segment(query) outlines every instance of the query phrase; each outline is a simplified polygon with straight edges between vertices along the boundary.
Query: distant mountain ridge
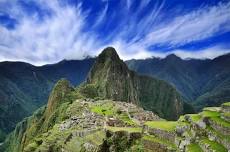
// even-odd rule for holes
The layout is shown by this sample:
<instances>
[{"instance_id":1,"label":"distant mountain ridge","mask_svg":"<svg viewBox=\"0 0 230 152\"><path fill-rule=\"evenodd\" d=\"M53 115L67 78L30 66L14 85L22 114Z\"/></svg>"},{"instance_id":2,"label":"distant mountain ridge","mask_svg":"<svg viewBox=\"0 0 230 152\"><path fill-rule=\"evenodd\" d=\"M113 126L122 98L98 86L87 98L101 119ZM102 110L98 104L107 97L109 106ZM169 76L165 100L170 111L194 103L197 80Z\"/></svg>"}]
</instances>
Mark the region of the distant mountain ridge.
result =
<instances>
[{"instance_id":1,"label":"distant mountain ridge","mask_svg":"<svg viewBox=\"0 0 230 152\"><path fill-rule=\"evenodd\" d=\"M85 105L90 102L97 105L95 102L106 101L110 104L109 100L119 103L119 102L123 102L125 106L129 104L125 102L135 103L148 110L155 112L164 118L171 120L177 119L180 115L185 113L186 111L193 112L192 107L184 102L183 99L175 89L165 81L160 80L146 76L142 76L128 69L127 65L120 59L114 48L109 47L103 50L101 54L97 58L89 72L87 78L87 80L77 87L73 87L70 82L64 79L59 80L54 87L49 97L47 106L44 106L35 112L33 116L24 119L19 123L17 125L14 131L8 137L4 143L3 148L7 148L7 151L35 151L34 146L30 147L26 150L24 148L32 141L35 136L39 136L53 128L57 124L66 119L77 119L81 115L86 118L87 124L83 123L79 123L82 128L86 128L90 125L97 126L97 124L107 126L100 121L96 122L86 117L89 115L95 115L90 112L93 107ZM128 120L130 116L125 114L126 110L132 113L132 109L125 109L118 109L116 113L122 117L127 125L131 126L135 124ZM60 149L49 147L50 143L47 147L43 147L41 151L60 151ZM98 112L103 112L105 117L104 109L98 105L95 110ZM76 105L70 106L79 100L86 100L77 106ZM150 114L150 116L159 119L159 117L151 112L145 112ZM113 109L116 104L112 104L111 107ZM97 109L98 107L103 109L99 111ZM114 116L112 113L107 116ZM139 118L143 120L148 118ZM58 142L58 139L54 140Z\"/></svg>"},{"instance_id":2,"label":"distant mountain ridge","mask_svg":"<svg viewBox=\"0 0 230 152\"><path fill-rule=\"evenodd\" d=\"M95 60L95 57L82 60L64 60L59 63L37 67L27 63L19 62L0 62L0 121L1 119L0 128L0 141L4 139L4 134L9 132L15 127L16 123L32 113L36 109L42 105L46 104L51 89L58 80L62 78L66 78L74 85L78 85L86 79L87 75ZM211 60L212 59L194 59L184 60L174 55L169 56L163 59L159 58L151 58L143 60L130 60L125 62L129 68L139 73L162 79L170 83L189 101L193 101L197 108L200 109L205 106L215 106L219 105L223 102L230 100L230 79L229 81L230 73L229 71L230 53Z\"/></svg>"},{"instance_id":3,"label":"distant mountain ridge","mask_svg":"<svg viewBox=\"0 0 230 152\"><path fill-rule=\"evenodd\" d=\"M132 151L137 152L154 151L220 151L227 152L230 146L228 134L230 133L229 113L230 107L230 103L226 103L219 107L208 107L204 109L202 113L181 115L178 121L168 121L158 116L157 113L165 118L177 117L187 109L188 110L190 106L184 102L182 98L174 88L164 81L146 76L140 75L133 71L129 70L127 66L118 56L114 48L109 47L103 50L96 60L89 72L87 80L77 87L73 87L67 79L61 79L55 84L49 97L47 105L40 108L31 116L22 120L9 135L0 147L0 151L11 152L62 152L66 151L71 152L79 151L83 152L115 152ZM154 111L146 111L145 109ZM151 108L156 107L156 109Z\"/></svg>"},{"instance_id":4,"label":"distant mountain ridge","mask_svg":"<svg viewBox=\"0 0 230 152\"><path fill-rule=\"evenodd\" d=\"M140 60L130 60L125 62L129 68L139 73L155 77L166 81L170 83L175 86L180 93L189 101L194 103L198 110L205 106L217 106L226 101L230 100L230 55L229 53L213 59L192 59L184 60L179 57L175 55L169 55L165 58L152 58Z\"/></svg>"},{"instance_id":5,"label":"distant mountain ridge","mask_svg":"<svg viewBox=\"0 0 230 152\"><path fill-rule=\"evenodd\" d=\"M14 128L17 122L21 121L24 117L28 116L38 108L43 105L47 103L48 96L52 88L57 81L62 78L66 78L71 81L72 85L77 85L84 81L86 77L89 70L94 62L94 57L89 59L81 60L74 60L68 61L64 60L56 64L46 65L39 67L34 66L30 64L21 62L1 62L0 65L0 128L0 141L4 139L4 135L6 134Z\"/></svg>"}]
</instances>

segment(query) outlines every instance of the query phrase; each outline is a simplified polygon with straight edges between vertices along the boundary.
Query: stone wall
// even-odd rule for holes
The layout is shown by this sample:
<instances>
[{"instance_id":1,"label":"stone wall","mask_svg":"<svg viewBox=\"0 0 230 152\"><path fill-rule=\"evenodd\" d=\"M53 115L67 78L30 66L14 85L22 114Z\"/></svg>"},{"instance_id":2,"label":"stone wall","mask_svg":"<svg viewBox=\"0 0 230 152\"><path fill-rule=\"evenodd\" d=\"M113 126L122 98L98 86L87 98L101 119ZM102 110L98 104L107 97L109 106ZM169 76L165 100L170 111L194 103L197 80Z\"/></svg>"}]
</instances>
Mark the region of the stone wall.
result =
<instances>
[{"instance_id":1,"label":"stone wall","mask_svg":"<svg viewBox=\"0 0 230 152\"><path fill-rule=\"evenodd\" d=\"M163 139L168 140L173 143L175 142L175 138L176 136L175 132L171 132L167 131L154 128L148 128L148 132L150 135L154 135L158 136L158 137Z\"/></svg>"},{"instance_id":2,"label":"stone wall","mask_svg":"<svg viewBox=\"0 0 230 152\"><path fill-rule=\"evenodd\" d=\"M229 141L225 139L221 139L217 138L216 142L217 140L217 142L222 144L225 148L230 150L230 142Z\"/></svg>"},{"instance_id":3,"label":"stone wall","mask_svg":"<svg viewBox=\"0 0 230 152\"><path fill-rule=\"evenodd\" d=\"M225 114L221 115L221 118L225 120L226 121L230 122L230 116L224 115Z\"/></svg>"},{"instance_id":4,"label":"stone wall","mask_svg":"<svg viewBox=\"0 0 230 152\"><path fill-rule=\"evenodd\" d=\"M230 106L224 105L221 106L221 111L224 112L228 113L227 112L229 113L230 111Z\"/></svg>"},{"instance_id":5,"label":"stone wall","mask_svg":"<svg viewBox=\"0 0 230 152\"><path fill-rule=\"evenodd\" d=\"M209 120L210 126L224 135L229 135L230 133L230 128L228 128L216 123L215 121Z\"/></svg>"},{"instance_id":6,"label":"stone wall","mask_svg":"<svg viewBox=\"0 0 230 152\"><path fill-rule=\"evenodd\" d=\"M124 151L130 148L132 145L136 143L135 141L140 139L142 138L142 134L139 132L130 132L122 130L118 131L114 131L116 132L110 130L106 130L106 141L105 139L103 145L101 145L101 151ZM105 150L102 150L103 149Z\"/></svg>"},{"instance_id":7,"label":"stone wall","mask_svg":"<svg viewBox=\"0 0 230 152\"><path fill-rule=\"evenodd\" d=\"M167 152L168 151L167 146L164 145L159 143L147 140L143 140L143 144L145 149L150 151L159 152Z\"/></svg>"}]
</instances>

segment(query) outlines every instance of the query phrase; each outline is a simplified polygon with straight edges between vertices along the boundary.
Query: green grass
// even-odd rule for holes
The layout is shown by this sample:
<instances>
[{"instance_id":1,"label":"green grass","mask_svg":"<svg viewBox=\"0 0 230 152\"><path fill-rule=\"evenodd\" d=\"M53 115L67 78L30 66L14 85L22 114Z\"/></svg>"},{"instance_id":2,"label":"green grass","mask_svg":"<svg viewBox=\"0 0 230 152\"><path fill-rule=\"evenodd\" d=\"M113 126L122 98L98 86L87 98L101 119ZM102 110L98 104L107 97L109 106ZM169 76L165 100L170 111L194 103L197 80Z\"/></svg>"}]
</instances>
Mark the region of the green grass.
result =
<instances>
[{"instance_id":1,"label":"green grass","mask_svg":"<svg viewBox=\"0 0 230 152\"><path fill-rule=\"evenodd\" d=\"M226 102L226 103L221 104L224 106L230 106L230 102Z\"/></svg>"},{"instance_id":2,"label":"green grass","mask_svg":"<svg viewBox=\"0 0 230 152\"><path fill-rule=\"evenodd\" d=\"M219 152L227 152L227 149L222 145L214 141L211 141L206 138L203 138L201 141L202 144L206 144L210 145L210 147L211 149L216 151Z\"/></svg>"},{"instance_id":3,"label":"green grass","mask_svg":"<svg viewBox=\"0 0 230 152\"><path fill-rule=\"evenodd\" d=\"M220 118L221 117L212 117L211 120L212 120L218 124L224 127L230 128L230 123L226 121L225 120Z\"/></svg>"},{"instance_id":4,"label":"green grass","mask_svg":"<svg viewBox=\"0 0 230 152\"><path fill-rule=\"evenodd\" d=\"M191 118L193 122L198 122L201 118L202 117L198 114L189 114L189 115Z\"/></svg>"},{"instance_id":5,"label":"green grass","mask_svg":"<svg viewBox=\"0 0 230 152\"><path fill-rule=\"evenodd\" d=\"M101 115L110 116L114 116L116 113L116 107L115 109L113 104L114 103L112 103L108 101L109 102L104 102L100 104L96 105L91 105L90 107L91 111Z\"/></svg>"},{"instance_id":6,"label":"green grass","mask_svg":"<svg viewBox=\"0 0 230 152\"><path fill-rule=\"evenodd\" d=\"M86 140L91 142L96 145L101 145L103 142L106 136L105 137L105 132L103 131L98 131L94 133L86 136L85 138Z\"/></svg>"},{"instance_id":7,"label":"green grass","mask_svg":"<svg viewBox=\"0 0 230 152\"><path fill-rule=\"evenodd\" d=\"M141 132L142 130L142 128L138 127L107 127L107 129L114 132L119 131L135 132Z\"/></svg>"},{"instance_id":8,"label":"green grass","mask_svg":"<svg viewBox=\"0 0 230 152\"><path fill-rule=\"evenodd\" d=\"M119 119L126 123L130 125L135 125L135 123L129 118L127 114L121 114L119 117Z\"/></svg>"},{"instance_id":9,"label":"green grass","mask_svg":"<svg viewBox=\"0 0 230 152\"><path fill-rule=\"evenodd\" d=\"M179 121L185 121L185 115L181 115L178 120Z\"/></svg>"},{"instance_id":10,"label":"green grass","mask_svg":"<svg viewBox=\"0 0 230 152\"><path fill-rule=\"evenodd\" d=\"M152 135L147 135L143 136L143 138L144 140L148 140L154 142L159 143L168 147L172 149L176 149L176 145L173 143L167 140L156 137Z\"/></svg>"},{"instance_id":11,"label":"green grass","mask_svg":"<svg viewBox=\"0 0 230 152\"><path fill-rule=\"evenodd\" d=\"M151 128L155 128L168 131L174 131L176 127L176 125L179 123L175 121L149 121L144 124L148 126Z\"/></svg>"},{"instance_id":12,"label":"green grass","mask_svg":"<svg viewBox=\"0 0 230 152\"><path fill-rule=\"evenodd\" d=\"M202 114L203 117L210 117L211 120L224 127L228 127L229 128L230 127L230 123L221 118L220 117L221 114L219 112L213 111L203 111Z\"/></svg>"},{"instance_id":13,"label":"green grass","mask_svg":"<svg viewBox=\"0 0 230 152\"><path fill-rule=\"evenodd\" d=\"M191 124L189 122L185 120L185 115L181 115L183 116L180 116L177 122L178 122L177 126L186 126Z\"/></svg>"},{"instance_id":14,"label":"green grass","mask_svg":"<svg viewBox=\"0 0 230 152\"><path fill-rule=\"evenodd\" d=\"M79 137L75 137L73 138L68 142L66 143L68 144L64 145L65 150L69 152L80 152L81 151L81 147L83 143L84 143L83 138Z\"/></svg>"},{"instance_id":15,"label":"green grass","mask_svg":"<svg viewBox=\"0 0 230 152\"><path fill-rule=\"evenodd\" d=\"M220 113L215 111L212 111L206 110L201 113L203 117L219 117L220 115Z\"/></svg>"},{"instance_id":16,"label":"green grass","mask_svg":"<svg viewBox=\"0 0 230 152\"><path fill-rule=\"evenodd\" d=\"M230 112L226 112L226 113L221 114L226 117L230 117Z\"/></svg>"},{"instance_id":17,"label":"green grass","mask_svg":"<svg viewBox=\"0 0 230 152\"><path fill-rule=\"evenodd\" d=\"M190 152L203 152L201 148L198 144L194 143L191 144L186 147L188 149L185 151Z\"/></svg>"}]
</instances>

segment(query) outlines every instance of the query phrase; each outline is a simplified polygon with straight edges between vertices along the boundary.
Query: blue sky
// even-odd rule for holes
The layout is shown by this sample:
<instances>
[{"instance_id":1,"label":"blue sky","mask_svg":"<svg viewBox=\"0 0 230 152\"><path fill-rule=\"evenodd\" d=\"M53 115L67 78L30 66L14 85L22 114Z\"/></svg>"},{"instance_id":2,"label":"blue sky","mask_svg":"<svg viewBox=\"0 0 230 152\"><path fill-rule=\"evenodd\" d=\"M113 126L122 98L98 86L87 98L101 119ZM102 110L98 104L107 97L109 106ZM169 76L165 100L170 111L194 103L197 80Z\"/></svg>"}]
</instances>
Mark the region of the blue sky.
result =
<instances>
[{"instance_id":1,"label":"blue sky","mask_svg":"<svg viewBox=\"0 0 230 152\"><path fill-rule=\"evenodd\" d=\"M82 59L88 56L96 56L106 46L114 46L123 60L134 58L139 59L154 56L163 57L171 53L174 53L183 58L213 58L219 55L230 52L230 0L122 0L9 0L0 0L0 61L10 60L11 61L25 61L37 65L57 62L63 59Z\"/></svg>"}]
</instances>

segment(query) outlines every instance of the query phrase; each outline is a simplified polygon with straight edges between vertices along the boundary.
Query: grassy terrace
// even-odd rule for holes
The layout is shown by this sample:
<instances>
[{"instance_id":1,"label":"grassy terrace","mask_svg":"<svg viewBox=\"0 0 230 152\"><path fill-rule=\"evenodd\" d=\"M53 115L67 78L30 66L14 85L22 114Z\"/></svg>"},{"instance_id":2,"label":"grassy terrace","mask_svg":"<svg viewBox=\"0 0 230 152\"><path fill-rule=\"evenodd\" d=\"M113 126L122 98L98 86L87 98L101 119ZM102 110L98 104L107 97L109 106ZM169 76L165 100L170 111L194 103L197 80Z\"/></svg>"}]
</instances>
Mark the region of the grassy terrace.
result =
<instances>
[{"instance_id":1,"label":"grassy terrace","mask_svg":"<svg viewBox=\"0 0 230 152\"><path fill-rule=\"evenodd\" d=\"M224 120L219 117L213 117L210 119L216 122L216 123L224 127L230 128L230 123Z\"/></svg>"},{"instance_id":2,"label":"grassy terrace","mask_svg":"<svg viewBox=\"0 0 230 152\"><path fill-rule=\"evenodd\" d=\"M220 115L220 113L215 111L214 111L205 110L201 113L203 117L219 117Z\"/></svg>"},{"instance_id":3,"label":"grassy terrace","mask_svg":"<svg viewBox=\"0 0 230 152\"><path fill-rule=\"evenodd\" d=\"M189 114L189 115L191 118L193 122L197 122L201 119L201 115L199 114Z\"/></svg>"},{"instance_id":4,"label":"grassy terrace","mask_svg":"<svg viewBox=\"0 0 230 152\"><path fill-rule=\"evenodd\" d=\"M222 140L228 140L226 141L230 142L230 136L228 135L224 135L212 128L213 127L208 126L206 129L211 132L215 135Z\"/></svg>"},{"instance_id":5,"label":"grassy terrace","mask_svg":"<svg viewBox=\"0 0 230 152\"><path fill-rule=\"evenodd\" d=\"M223 113L223 116L228 117L230 117L230 112L225 112L227 113Z\"/></svg>"},{"instance_id":6,"label":"grassy terrace","mask_svg":"<svg viewBox=\"0 0 230 152\"><path fill-rule=\"evenodd\" d=\"M222 145L214 141L211 141L206 138L203 138L201 141L202 144L206 144L210 145L210 147L211 149L216 151L219 152L227 152L227 149Z\"/></svg>"},{"instance_id":7,"label":"grassy terrace","mask_svg":"<svg viewBox=\"0 0 230 152\"><path fill-rule=\"evenodd\" d=\"M166 146L171 149L176 149L176 145L175 144L170 142L170 141L159 138L151 135L146 135L142 138L145 140L150 140L148 141L159 143Z\"/></svg>"},{"instance_id":8,"label":"grassy terrace","mask_svg":"<svg viewBox=\"0 0 230 152\"><path fill-rule=\"evenodd\" d=\"M230 102L226 102L226 103L221 104L225 106L230 106Z\"/></svg>"},{"instance_id":9,"label":"grassy terrace","mask_svg":"<svg viewBox=\"0 0 230 152\"><path fill-rule=\"evenodd\" d=\"M168 131L174 131L176 127L177 123L176 121L149 121L144 124L150 127L150 128L154 128L163 130Z\"/></svg>"},{"instance_id":10,"label":"grassy terrace","mask_svg":"<svg viewBox=\"0 0 230 152\"><path fill-rule=\"evenodd\" d=\"M142 128L138 127L108 127L110 126L106 127L106 129L107 129L114 132L119 131L135 132L141 132L142 130Z\"/></svg>"},{"instance_id":11,"label":"grassy terrace","mask_svg":"<svg viewBox=\"0 0 230 152\"><path fill-rule=\"evenodd\" d=\"M186 147L187 152L203 152L201 148L198 144L194 143L191 144Z\"/></svg>"},{"instance_id":12,"label":"grassy terrace","mask_svg":"<svg viewBox=\"0 0 230 152\"><path fill-rule=\"evenodd\" d=\"M97 105L91 105L90 107L91 111L101 115L110 116L116 115L117 110L114 107L113 103L112 103L108 101L109 102L104 102Z\"/></svg>"},{"instance_id":13,"label":"grassy terrace","mask_svg":"<svg viewBox=\"0 0 230 152\"><path fill-rule=\"evenodd\" d=\"M105 137L105 132L103 131L98 131L94 133L86 136L85 138L86 140L91 142L97 145L101 145L102 144L104 139L105 139L106 135Z\"/></svg>"},{"instance_id":14,"label":"grassy terrace","mask_svg":"<svg viewBox=\"0 0 230 152\"><path fill-rule=\"evenodd\" d=\"M127 114L121 114L120 116L119 114L119 119L126 123L130 125L136 125L136 123L135 123L129 118Z\"/></svg>"},{"instance_id":15,"label":"grassy terrace","mask_svg":"<svg viewBox=\"0 0 230 152\"><path fill-rule=\"evenodd\" d=\"M219 112L206 110L202 112L202 116L205 117L210 117L210 119L218 124L220 124L222 126L226 127L230 127L230 123L226 121L221 118L220 117L221 114Z\"/></svg>"},{"instance_id":16,"label":"grassy terrace","mask_svg":"<svg viewBox=\"0 0 230 152\"><path fill-rule=\"evenodd\" d=\"M206 107L202 110L205 111L214 111L219 112L221 108L219 107Z\"/></svg>"}]
</instances>

